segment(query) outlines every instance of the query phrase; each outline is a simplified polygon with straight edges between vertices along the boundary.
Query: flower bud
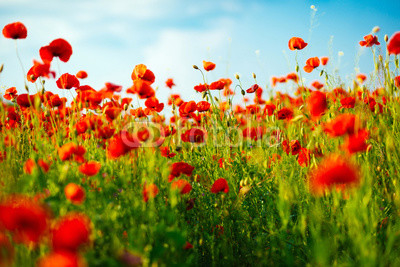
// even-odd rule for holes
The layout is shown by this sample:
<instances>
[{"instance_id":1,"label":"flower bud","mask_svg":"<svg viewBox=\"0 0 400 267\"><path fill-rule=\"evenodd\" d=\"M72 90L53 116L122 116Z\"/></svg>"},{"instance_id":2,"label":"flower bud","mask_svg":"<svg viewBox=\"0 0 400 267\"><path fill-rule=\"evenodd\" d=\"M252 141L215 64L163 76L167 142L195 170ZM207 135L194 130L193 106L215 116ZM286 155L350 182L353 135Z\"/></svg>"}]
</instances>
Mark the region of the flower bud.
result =
<instances>
[{"instance_id":1,"label":"flower bud","mask_svg":"<svg viewBox=\"0 0 400 267\"><path fill-rule=\"evenodd\" d=\"M375 26L372 30L373 33L376 33L380 31L380 27L379 26Z\"/></svg>"},{"instance_id":2,"label":"flower bud","mask_svg":"<svg viewBox=\"0 0 400 267\"><path fill-rule=\"evenodd\" d=\"M255 80L256 78L256 74L254 73L252 73L252 76Z\"/></svg>"},{"instance_id":3,"label":"flower bud","mask_svg":"<svg viewBox=\"0 0 400 267\"><path fill-rule=\"evenodd\" d=\"M193 68L197 70L198 69L199 69L197 65L193 65Z\"/></svg>"},{"instance_id":4,"label":"flower bud","mask_svg":"<svg viewBox=\"0 0 400 267\"><path fill-rule=\"evenodd\" d=\"M0 67L0 74L3 70L4 66L4 64L1 64Z\"/></svg>"},{"instance_id":5,"label":"flower bud","mask_svg":"<svg viewBox=\"0 0 400 267\"><path fill-rule=\"evenodd\" d=\"M384 36L385 43L386 42L388 42L389 38L387 34Z\"/></svg>"},{"instance_id":6,"label":"flower bud","mask_svg":"<svg viewBox=\"0 0 400 267\"><path fill-rule=\"evenodd\" d=\"M239 74L236 73L235 76L235 77L238 81L240 78Z\"/></svg>"},{"instance_id":7,"label":"flower bud","mask_svg":"<svg viewBox=\"0 0 400 267\"><path fill-rule=\"evenodd\" d=\"M296 65L295 71L298 72L299 72L299 65Z\"/></svg>"},{"instance_id":8,"label":"flower bud","mask_svg":"<svg viewBox=\"0 0 400 267\"><path fill-rule=\"evenodd\" d=\"M245 92L242 88L241 93L244 97L245 93Z\"/></svg>"}]
</instances>

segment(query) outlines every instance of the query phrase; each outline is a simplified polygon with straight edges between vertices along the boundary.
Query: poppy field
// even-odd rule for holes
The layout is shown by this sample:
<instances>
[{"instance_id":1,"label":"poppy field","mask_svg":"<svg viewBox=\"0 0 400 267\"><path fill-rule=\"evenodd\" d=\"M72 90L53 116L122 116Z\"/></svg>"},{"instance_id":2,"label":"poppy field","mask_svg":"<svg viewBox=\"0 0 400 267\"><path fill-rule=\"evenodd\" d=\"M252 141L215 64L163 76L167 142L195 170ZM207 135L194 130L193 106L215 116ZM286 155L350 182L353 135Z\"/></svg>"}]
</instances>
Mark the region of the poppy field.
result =
<instances>
[{"instance_id":1,"label":"poppy field","mask_svg":"<svg viewBox=\"0 0 400 267\"><path fill-rule=\"evenodd\" d=\"M0 112L0 266L266 266L270 265L295 266L396 266L400 264L400 120L400 69L399 65L400 32L378 39L379 27L360 37L359 47L367 50L374 67L370 74L357 73L346 83L330 70L330 57L317 55L302 61L297 58L306 49L312 50L312 45L299 36L288 40L289 56L296 60L292 71L281 77L274 77L267 83L258 82L254 72L252 84L244 84L239 74L211 81L209 75L217 66L211 58L192 66L199 78L190 89L202 100L184 99L175 88L174 76L165 81L158 80L151 67L137 62L132 64L131 87L124 88L116 83L106 82L103 88L93 88L84 81L91 72L76 66L76 73L62 73L63 64L68 64L76 48L63 38L56 39L37 48L37 58L26 70L20 60L18 43L29 42L28 26L18 21L3 26L2 37L9 39L9 47L1 47L15 54L15 64L21 64L25 88L3 87L1 71L8 66L0 66L0 87L2 99ZM311 73L319 73L319 81L304 82ZM284 93L276 89L278 85L294 88L293 92ZM158 99L161 90L169 93L168 101L163 102Z\"/></svg>"}]
</instances>

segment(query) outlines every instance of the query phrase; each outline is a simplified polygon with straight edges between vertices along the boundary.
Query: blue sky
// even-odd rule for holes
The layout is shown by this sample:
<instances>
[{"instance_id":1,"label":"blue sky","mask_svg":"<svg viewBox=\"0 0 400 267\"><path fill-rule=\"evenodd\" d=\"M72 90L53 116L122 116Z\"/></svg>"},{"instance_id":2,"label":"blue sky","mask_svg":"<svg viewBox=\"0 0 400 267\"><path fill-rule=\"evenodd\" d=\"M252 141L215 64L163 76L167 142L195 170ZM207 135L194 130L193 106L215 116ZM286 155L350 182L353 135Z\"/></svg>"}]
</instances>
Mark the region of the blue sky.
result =
<instances>
[{"instance_id":1,"label":"blue sky","mask_svg":"<svg viewBox=\"0 0 400 267\"><path fill-rule=\"evenodd\" d=\"M358 71L368 74L372 69L372 58L370 49L360 49L358 43L375 25L381 28L377 38L383 43L383 36L400 30L399 1L301 1L297 0L245 1L234 1L149 0L145 1L131 0L101 0L97 1L81 0L45 0L41 1L17 0L10 1L0 0L0 27L15 21L22 21L28 27L28 38L19 42L20 53L26 70L31 66L33 59L39 59L39 48L60 37L70 41L74 52L69 62L61 64L61 72L74 73L82 69L88 71L89 77L81 83L100 89L106 81L121 84L126 88L131 85L130 75L136 64L144 63L155 73L159 99L164 101L171 91L164 86L164 81L171 76L177 85L171 92L183 94L184 100L198 99L192 86L202 82L201 75L192 68L193 64L201 65L203 60L210 60L217 64L216 70L208 74L209 82L225 76L233 79L235 73L240 73L246 88L252 85L251 72L256 73L259 84L264 87L272 76L279 76L294 71L294 52L289 50L287 44L291 37L298 36L309 42L309 46L298 54L301 67L307 58L317 56L331 56L330 69L338 67L344 80L349 79ZM0 62L6 65L0 77L0 89L3 93L7 87L16 86L18 90L23 91L22 73L16 58L13 41L0 36ZM316 73L304 76L307 84L319 77ZM54 92L58 91L54 81L48 81L47 88ZM311 5L315 5L317 10L312 20ZM338 51L344 52L339 64ZM59 67L55 65L51 68L57 71ZM356 65L357 54L361 59Z\"/></svg>"}]
</instances>

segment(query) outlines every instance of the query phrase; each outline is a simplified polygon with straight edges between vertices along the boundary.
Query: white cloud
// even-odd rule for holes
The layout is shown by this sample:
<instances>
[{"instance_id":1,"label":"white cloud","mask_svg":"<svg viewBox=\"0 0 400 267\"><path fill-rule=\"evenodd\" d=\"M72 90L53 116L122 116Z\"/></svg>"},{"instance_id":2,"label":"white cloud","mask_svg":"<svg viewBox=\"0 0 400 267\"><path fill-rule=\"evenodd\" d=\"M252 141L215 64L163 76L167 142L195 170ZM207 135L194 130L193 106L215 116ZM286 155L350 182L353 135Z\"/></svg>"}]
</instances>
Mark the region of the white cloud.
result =
<instances>
[{"instance_id":1,"label":"white cloud","mask_svg":"<svg viewBox=\"0 0 400 267\"><path fill-rule=\"evenodd\" d=\"M216 63L217 67L214 72L220 73L224 69L218 59L221 54L228 46L228 41L230 29L221 27L200 31L190 30L180 30L172 29L164 30L154 44L147 47L144 51L144 63L156 74L156 84L161 86L157 96L164 100L171 91L165 88L164 81L168 78L173 78L177 86L174 92L179 92L185 101L199 97L193 89L194 86L203 81L200 73L191 67L195 64L202 68L202 60L210 60ZM220 78L211 73L210 80Z\"/></svg>"}]
</instances>

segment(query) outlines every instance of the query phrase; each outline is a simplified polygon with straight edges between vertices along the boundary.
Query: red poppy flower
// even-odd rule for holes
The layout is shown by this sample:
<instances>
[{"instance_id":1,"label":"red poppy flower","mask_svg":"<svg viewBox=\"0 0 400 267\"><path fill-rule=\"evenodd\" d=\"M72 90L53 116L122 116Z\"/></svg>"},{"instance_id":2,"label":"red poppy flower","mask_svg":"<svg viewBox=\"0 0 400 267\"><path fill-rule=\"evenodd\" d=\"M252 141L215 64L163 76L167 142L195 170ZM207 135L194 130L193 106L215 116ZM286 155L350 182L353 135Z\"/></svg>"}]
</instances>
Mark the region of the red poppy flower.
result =
<instances>
[{"instance_id":1,"label":"red poppy flower","mask_svg":"<svg viewBox=\"0 0 400 267\"><path fill-rule=\"evenodd\" d=\"M313 91L307 99L306 101L307 103L307 107L312 117L318 117L323 113L324 113L327 108L327 105L326 94L318 91Z\"/></svg>"},{"instance_id":2,"label":"red poppy flower","mask_svg":"<svg viewBox=\"0 0 400 267\"><path fill-rule=\"evenodd\" d=\"M53 252L44 256L38 260L37 265L39 267L52 267L56 266L61 267L83 267L87 266L83 258L81 258L78 254L64 251L60 251L58 252Z\"/></svg>"},{"instance_id":3,"label":"red poppy flower","mask_svg":"<svg viewBox=\"0 0 400 267\"><path fill-rule=\"evenodd\" d=\"M334 188L341 189L357 185L359 183L360 179L357 168L349 163L348 159L343 158L337 155L331 155L325 159L319 164L317 169L313 171L310 176L310 188L313 193L317 195L322 195L326 190L330 190Z\"/></svg>"},{"instance_id":4,"label":"red poppy flower","mask_svg":"<svg viewBox=\"0 0 400 267\"><path fill-rule=\"evenodd\" d=\"M275 87L277 83L286 83L287 79L286 77L272 77L271 81L272 83L272 87ZM291 76L290 74L291 78L297 79L294 77L292 77L292 75Z\"/></svg>"},{"instance_id":5,"label":"red poppy flower","mask_svg":"<svg viewBox=\"0 0 400 267\"><path fill-rule=\"evenodd\" d=\"M167 79L165 83L168 88L172 89L173 86L175 86L174 82L172 78L168 78L170 79Z\"/></svg>"},{"instance_id":6,"label":"red poppy flower","mask_svg":"<svg viewBox=\"0 0 400 267\"><path fill-rule=\"evenodd\" d=\"M205 101L202 101L198 102L196 106L197 106L197 110L200 112L204 112L209 110L211 105L210 104L209 102Z\"/></svg>"},{"instance_id":7,"label":"red poppy flower","mask_svg":"<svg viewBox=\"0 0 400 267\"><path fill-rule=\"evenodd\" d=\"M293 111L291 109L287 108L285 108L285 107L278 111L277 117L278 115L278 120L289 120L293 118Z\"/></svg>"},{"instance_id":8,"label":"red poppy flower","mask_svg":"<svg viewBox=\"0 0 400 267\"><path fill-rule=\"evenodd\" d=\"M289 73L286 77L287 80L291 80L297 83L299 78L297 74L295 73Z\"/></svg>"},{"instance_id":9,"label":"red poppy flower","mask_svg":"<svg viewBox=\"0 0 400 267\"><path fill-rule=\"evenodd\" d=\"M68 89L75 88L79 87L80 83L78 79L73 75L71 75L67 73L66 73L62 75L61 75L57 81L56 80L57 86L58 88L63 89Z\"/></svg>"},{"instance_id":10,"label":"red poppy flower","mask_svg":"<svg viewBox=\"0 0 400 267\"><path fill-rule=\"evenodd\" d=\"M84 161L83 156L86 152L85 148L81 146L79 146L71 142L65 144L61 147L58 150L58 154L61 160L63 161L73 159L76 161L80 162Z\"/></svg>"},{"instance_id":11,"label":"red poppy flower","mask_svg":"<svg viewBox=\"0 0 400 267\"><path fill-rule=\"evenodd\" d=\"M213 184L211 190L212 193L217 193L221 192L228 193L229 191L229 186L227 182L224 178L218 178Z\"/></svg>"},{"instance_id":12,"label":"red poppy flower","mask_svg":"<svg viewBox=\"0 0 400 267\"><path fill-rule=\"evenodd\" d=\"M196 86L194 86L194 90L195 90L201 93L202 92L206 91L208 87L208 85L206 84L200 84Z\"/></svg>"},{"instance_id":13,"label":"red poppy flower","mask_svg":"<svg viewBox=\"0 0 400 267\"><path fill-rule=\"evenodd\" d=\"M247 93L252 93L256 92L256 90L260 87L256 84L252 85L249 89L246 90Z\"/></svg>"},{"instance_id":14,"label":"red poppy flower","mask_svg":"<svg viewBox=\"0 0 400 267\"><path fill-rule=\"evenodd\" d=\"M312 86L318 90L322 89L324 86L324 84L323 84L318 81L314 81L311 85Z\"/></svg>"},{"instance_id":15,"label":"red poppy flower","mask_svg":"<svg viewBox=\"0 0 400 267\"><path fill-rule=\"evenodd\" d=\"M5 38L16 39L25 39L27 36L27 30L24 24L20 22L13 22L15 23L8 24L4 27L2 31L3 35Z\"/></svg>"},{"instance_id":16,"label":"red poppy flower","mask_svg":"<svg viewBox=\"0 0 400 267\"><path fill-rule=\"evenodd\" d=\"M216 65L212 62L203 61L203 66L206 71L210 71L215 69Z\"/></svg>"},{"instance_id":17,"label":"red poppy flower","mask_svg":"<svg viewBox=\"0 0 400 267\"><path fill-rule=\"evenodd\" d=\"M196 128L193 128L186 131L181 136L182 141L185 142L198 143L202 143L204 142L205 132L200 129Z\"/></svg>"},{"instance_id":18,"label":"red poppy flower","mask_svg":"<svg viewBox=\"0 0 400 267\"><path fill-rule=\"evenodd\" d=\"M40 158L37 162L37 165L41 168L44 173L47 173L50 167L51 161L50 164L47 162L41 159Z\"/></svg>"},{"instance_id":19,"label":"red poppy flower","mask_svg":"<svg viewBox=\"0 0 400 267\"><path fill-rule=\"evenodd\" d=\"M90 223L90 219L84 214L77 213L75 214L68 214L60 218L52 230L52 247L55 252L65 251L68 252L76 253L80 247L88 243L89 243L89 238L91 231Z\"/></svg>"},{"instance_id":20,"label":"red poppy flower","mask_svg":"<svg viewBox=\"0 0 400 267\"><path fill-rule=\"evenodd\" d=\"M34 160L32 159L28 159L25 163L23 168L25 173L30 174L32 174L34 169L36 166L36 164Z\"/></svg>"},{"instance_id":21,"label":"red poppy flower","mask_svg":"<svg viewBox=\"0 0 400 267\"><path fill-rule=\"evenodd\" d=\"M193 245L191 244L192 243L186 242L183 248L184 250L188 250L193 248Z\"/></svg>"},{"instance_id":22,"label":"red poppy flower","mask_svg":"<svg viewBox=\"0 0 400 267\"><path fill-rule=\"evenodd\" d=\"M160 151L162 156L168 158L172 158L177 154L175 153L170 152L169 148L167 147L160 147Z\"/></svg>"},{"instance_id":23,"label":"red poppy flower","mask_svg":"<svg viewBox=\"0 0 400 267\"><path fill-rule=\"evenodd\" d=\"M145 104L146 107L153 111L160 112L162 111L164 107L164 103L159 103L158 99L154 97L149 97L151 98L146 99Z\"/></svg>"},{"instance_id":24,"label":"red poppy flower","mask_svg":"<svg viewBox=\"0 0 400 267\"><path fill-rule=\"evenodd\" d=\"M266 105L265 105L264 109L264 113L265 115L272 116L276 108L277 107L273 104L268 104Z\"/></svg>"},{"instance_id":25,"label":"red poppy flower","mask_svg":"<svg viewBox=\"0 0 400 267\"><path fill-rule=\"evenodd\" d=\"M137 132L136 134L138 139L142 142L146 142L149 138L150 137L150 133L148 129L147 128L143 128L138 131Z\"/></svg>"},{"instance_id":26,"label":"red poppy flower","mask_svg":"<svg viewBox=\"0 0 400 267\"><path fill-rule=\"evenodd\" d=\"M327 57L321 57L321 63L323 66L327 65L327 64L329 60L329 58Z\"/></svg>"},{"instance_id":27,"label":"red poppy flower","mask_svg":"<svg viewBox=\"0 0 400 267\"><path fill-rule=\"evenodd\" d=\"M12 100L16 98L17 96L17 92L16 87L11 87L9 88L5 91L4 98L11 101Z\"/></svg>"},{"instance_id":28,"label":"red poppy flower","mask_svg":"<svg viewBox=\"0 0 400 267\"><path fill-rule=\"evenodd\" d=\"M244 138L249 138L256 141L257 140L263 137L264 129L260 126L258 127L248 127L244 129L243 128L242 134Z\"/></svg>"},{"instance_id":29,"label":"red poppy flower","mask_svg":"<svg viewBox=\"0 0 400 267\"><path fill-rule=\"evenodd\" d=\"M16 101L19 106L24 107L29 107L34 103L35 97L34 95L22 94L18 96L17 95Z\"/></svg>"},{"instance_id":30,"label":"red poppy flower","mask_svg":"<svg viewBox=\"0 0 400 267\"><path fill-rule=\"evenodd\" d=\"M334 137L341 136L345 134L353 134L355 129L356 117L354 114L340 114L342 115L338 115L335 119L330 122L326 123L324 126L324 131L328 134Z\"/></svg>"},{"instance_id":31,"label":"red poppy flower","mask_svg":"<svg viewBox=\"0 0 400 267\"><path fill-rule=\"evenodd\" d=\"M356 99L354 98L356 97L345 97L340 100L341 105L340 109L345 108L354 108Z\"/></svg>"},{"instance_id":32,"label":"red poppy flower","mask_svg":"<svg viewBox=\"0 0 400 267\"><path fill-rule=\"evenodd\" d=\"M176 181L175 181L171 184L171 188L174 190L176 190L180 191L180 194L185 194L189 193L192 189L192 187L190 183L185 180L181 179L180 179Z\"/></svg>"},{"instance_id":33,"label":"red poppy flower","mask_svg":"<svg viewBox=\"0 0 400 267\"><path fill-rule=\"evenodd\" d=\"M184 174L187 176L191 176L193 172L194 168L194 166L192 166L184 162L175 162L177 163L173 163L170 168L171 170L169 177L169 182L171 182L174 178L178 177L182 174Z\"/></svg>"},{"instance_id":34,"label":"red poppy flower","mask_svg":"<svg viewBox=\"0 0 400 267\"><path fill-rule=\"evenodd\" d=\"M134 79L133 86L129 88L128 87L127 93L139 94L138 95L140 99L145 99L151 97L152 97L155 95L155 91L153 89L149 84L150 83L142 79L136 79L135 81Z\"/></svg>"},{"instance_id":35,"label":"red poppy flower","mask_svg":"<svg viewBox=\"0 0 400 267\"><path fill-rule=\"evenodd\" d=\"M147 69L147 66L143 64L138 64L140 65L136 65L132 73L131 77L133 81L137 80L141 80L144 81L150 85L150 84L154 83L155 79L155 75L154 74L151 70Z\"/></svg>"},{"instance_id":36,"label":"red poppy flower","mask_svg":"<svg viewBox=\"0 0 400 267\"><path fill-rule=\"evenodd\" d=\"M363 129L358 131L358 132L348 136L345 141L343 147L347 152L351 154L359 152L363 152L366 151L368 146L366 142L367 141L369 136L369 132L367 130Z\"/></svg>"},{"instance_id":37,"label":"red poppy flower","mask_svg":"<svg viewBox=\"0 0 400 267\"><path fill-rule=\"evenodd\" d=\"M364 40L359 42L360 45L363 46L368 47L372 47L374 45L380 45L380 42L379 44L377 36L367 35L365 37L364 35Z\"/></svg>"},{"instance_id":38,"label":"red poppy flower","mask_svg":"<svg viewBox=\"0 0 400 267\"><path fill-rule=\"evenodd\" d=\"M105 90L103 91L107 92L121 92L122 88L122 86L120 85L115 84L110 82L106 82L105 84L105 88L101 91Z\"/></svg>"},{"instance_id":39,"label":"red poppy flower","mask_svg":"<svg viewBox=\"0 0 400 267\"><path fill-rule=\"evenodd\" d=\"M310 73L316 68L320 65L320 61L318 57L312 57L314 58L309 58L306 62L306 66L304 67L304 71L308 73Z\"/></svg>"},{"instance_id":40,"label":"red poppy flower","mask_svg":"<svg viewBox=\"0 0 400 267\"><path fill-rule=\"evenodd\" d=\"M125 105L129 105L132 101L134 99L130 98L122 98L121 101L121 106L124 107Z\"/></svg>"},{"instance_id":41,"label":"red poppy flower","mask_svg":"<svg viewBox=\"0 0 400 267\"><path fill-rule=\"evenodd\" d=\"M43 63L43 64L35 60L34 59L34 64L29 70L27 74L27 80L33 83L36 82L37 78L42 77L44 77L49 78L51 74L51 76L55 77L55 72L51 71L50 70L50 64L46 63Z\"/></svg>"},{"instance_id":42,"label":"red poppy flower","mask_svg":"<svg viewBox=\"0 0 400 267\"><path fill-rule=\"evenodd\" d=\"M225 88L225 81L221 79L220 80L213 82L209 85L209 89L212 90L221 90Z\"/></svg>"},{"instance_id":43,"label":"red poppy flower","mask_svg":"<svg viewBox=\"0 0 400 267\"><path fill-rule=\"evenodd\" d=\"M197 110L197 106L195 102L196 101L188 101L190 102L185 102L179 106L179 112L181 117L189 117L190 115L190 113L195 112Z\"/></svg>"},{"instance_id":44,"label":"red poppy flower","mask_svg":"<svg viewBox=\"0 0 400 267\"><path fill-rule=\"evenodd\" d=\"M306 148L301 148L299 154L298 158L298 162L301 167L308 167L310 163L310 151Z\"/></svg>"},{"instance_id":45,"label":"red poppy flower","mask_svg":"<svg viewBox=\"0 0 400 267\"><path fill-rule=\"evenodd\" d=\"M289 143L289 147L288 145L290 151L292 155L296 155L299 154L300 150L301 150L301 146L299 141L297 140L293 140Z\"/></svg>"},{"instance_id":46,"label":"red poppy flower","mask_svg":"<svg viewBox=\"0 0 400 267\"><path fill-rule=\"evenodd\" d=\"M97 162L93 161L89 161L79 166L79 171L83 174L88 176L92 176L96 175L99 171L101 167L101 164Z\"/></svg>"},{"instance_id":47,"label":"red poppy flower","mask_svg":"<svg viewBox=\"0 0 400 267\"><path fill-rule=\"evenodd\" d=\"M400 32L397 32L389 39L387 47L389 54L393 54L396 55L400 54Z\"/></svg>"},{"instance_id":48,"label":"red poppy flower","mask_svg":"<svg viewBox=\"0 0 400 267\"><path fill-rule=\"evenodd\" d=\"M304 49L307 45L302 38L298 37L292 37L289 41L288 45L290 50L300 50Z\"/></svg>"},{"instance_id":49,"label":"red poppy flower","mask_svg":"<svg viewBox=\"0 0 400 267\"><path fill-rule=\"evenodd\" d=\"M40 55L41 58L44 63L50 63L53 59L54 57L58 57L61 61L66 62L68 62L72 54L72 49L71 45L65 40L60 38L54 40L47 46L42 47L39 51Z\"/></svg>"},{"instance_id":50,"label":"red poppy flower","mask_svg":"<svg viewBox=\"0 0 400 267\"><path fill-rule=\"evenodd\" d=\"M397 75L394 79L394 83L396 87L400 88L400 74L398 77Z\"/></svg>"},{"instance_id":51,"label":"red poppy flower","mask_svg":"<svg viewBox=\"0 0 400 267\"><path fill-rule=\"evenodd\" d=\"M6 229L12 233L15 242L28 244L32 243L37 244L46 231L48 226L48 214L46 210L32 199L24 196L12 196L0 203L0 228Z\"/></svg>"},{"instance_id":52,"label":"red poppy flower","mask_svg":"<svg viewBox=\"0 0 400 267\"><path fill-rule=\"evenodd\" d=\"M140 142L135 135L125 131L121 131L120 133L116 135L111 139L107 148L107 157L111 159L115 159L128 153L132 150L137 148L140 147Z\"/></svg>"},{"instance_id":53,"label":"red poppy flower","mask_svg":"<svg viewBox=\"0 0 400 267\"><path fill-rule=\"evenodd\" d=\"M165 137L167 137L176 133L176 129L174 127L170 126L166 126L162 128L161 131L161 135Z\"/></svg>"},{"instance_id":54,"label":"red poppy flower","mask_svg":"<svg viewBox=\"0 0 400 267\"><path fill-rule=\"evenodd\" d=\"M143 196L143 200L146 202L148 202L149 198L153 198L157 195L159 191L158 187L154 184L145 185L147 184L145 183L143 187L143 191L142 192Z\"/></svg>"},{"instance_id":55,"label":"red poppy flower","mask_svg":"<svg viewBox=\"0 0 400 267\"><path fill-rule=\"evenodd\" d=\"M78 204L76 205L82 204L85 199L85 193L84 189L80 186L74 183L69 183L66 187L65 185L64 191L66 198L72 202L74 204Z\"/></svg>"},{"instance_id":56,"label":"red poppy flower","mask_svg":"<svg viewBox=\"0 0 400 267\"><path fill-rule=\"evenodd\" d=\"M80 70L82 71L77 72L76 77L80 79L84 79L88 77L88 75L86 71Z\"/></svg>"},{"instance_id":57,"label":"red poppy flower","mask_svg":"<svg viewBox=\"0 0 400 267\"><path fill-rule=\"evenodd\" d=\"M356 78L359 82L360 83L362 84L367 79L366 75L360 73L356 75Z\"/></svg>"}]
</instances>

